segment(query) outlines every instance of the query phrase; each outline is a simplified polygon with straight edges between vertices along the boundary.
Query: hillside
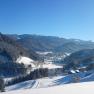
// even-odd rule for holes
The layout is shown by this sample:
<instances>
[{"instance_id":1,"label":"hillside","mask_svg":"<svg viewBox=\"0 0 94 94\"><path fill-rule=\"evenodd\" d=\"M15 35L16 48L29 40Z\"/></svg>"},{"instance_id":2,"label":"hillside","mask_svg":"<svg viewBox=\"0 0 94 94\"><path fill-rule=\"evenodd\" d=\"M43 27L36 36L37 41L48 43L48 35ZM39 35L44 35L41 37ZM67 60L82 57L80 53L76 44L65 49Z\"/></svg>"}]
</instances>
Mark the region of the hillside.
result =
<instances>
[{"instance_id":1,"label":"hillside","mask_svg":"<svg viewBox=\"0 0 94 94\"><path fill-rule=\"evenodd\" d=\"M73 53L69 56L64 59L64 65L65 63L64 71L77 70L84 71L93 70L94 68L94 49L86 49L88 50L83 50Z\"/></svg>"},{"instance_id":2,"label":"hillside","mask_svg":"<svg viewBox=\"0 0 94 94\"><path fill-rule=\"evenodd\" d=\"M60 85L65 86L65 84L67 84L72 83L70 84L75 83L79 83L91 81L94 81L94 69L93 71L89 71L84 73L74 74L69 75L65 76L60 76L46 77L34 80L29 80L17 83L13 85L7 86L6 85L5 91L21 90L24 89L24 90L29 89L44 88L52 87L57 86L62 86ZM73 77L77 78L76 77L76 75L78 75L80 79L78 79L80 80L76 82L76 81Z\"/></svg>"},{"instance_id":3,"label":"hillside","mask_svg":"<svg viewBox=\"0 0 94 94\"><path fill-rule=\"evenodd\" d=\"M22 64L30 64L36 60L38 60L39 56L34 52L35 51L29 52L29 50L21 46L18 42L11 38L6 35L0 33L0 76L10 76L17 75L19 73L23 73L24 70L23 70L25 66Z\"/></svg>"},{"instance_id":4,"label":"hillside","mask_svg":"<svg viewBox=\"0 0 94 94\"><path fill-rule=\"evenodd\" d=\"M93 90L94 86L93 88L94 84L94 82L89 82L85 83L81 83L73 84L65 85L61 86L63 85L53 87L45 88L40 88L36 89L38 88L34 89L30 89L24 90L25 89L21 90L16 90L8 92L2 93L3 94L28 94L26 93L31 94L70 94L70 92L73 94L93 94L94 92L94 88Z\"/></svg>"},{"instance_id":5,"label":"hillside","mask_svg":"<svg viewBox=\"0 0 94 94\"><path fill-rule=\"evenodd\" d=\"M68 39L56 37L51 36L47 36L33 35L28 34L18 35L14 34L16 35L7 35L13 38L18 42L24 47L29 49L30 51L34 50L35 51L40 51L44 52L47 51L51 51L59 53L66 53L64 52L68 53L72 53L80 50L87 49L93 49L94 47L94 42L88 41L79 40L75 39ZM30 45L27 45L28 44Z\"/></svg>"},{"instance_id":6,"label":"hillside","mask_svg":"<svg viewBox=\"0 0 94 94\"><path fill-rule=\"evenodd\" d=\"M0 51L2 55L3 51L7 53L11 56L13 60L15 60L21 55L25 56L30 57L33 59L37 58L37 54L33 51L31 53L28 51L29 50L23 47L16 41L14 39L2 34L0 34Z\"/></svg>"}]
</instances>

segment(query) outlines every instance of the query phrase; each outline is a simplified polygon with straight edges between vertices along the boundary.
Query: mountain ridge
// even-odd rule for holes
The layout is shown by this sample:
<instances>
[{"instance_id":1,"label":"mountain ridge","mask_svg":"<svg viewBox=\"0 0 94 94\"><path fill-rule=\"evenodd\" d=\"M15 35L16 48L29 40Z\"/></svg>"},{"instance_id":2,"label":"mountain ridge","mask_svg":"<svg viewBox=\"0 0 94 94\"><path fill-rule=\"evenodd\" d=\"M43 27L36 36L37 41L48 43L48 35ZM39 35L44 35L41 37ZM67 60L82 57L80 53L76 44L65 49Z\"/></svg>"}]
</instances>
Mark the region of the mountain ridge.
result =
<instances>
[{"instance_id":1,"label":"mountain ridge","mask_svg":"<svg viewBox=\"0 0 94 94\"><path fill-rule=\"evenodd\" d=\"M87 49L94 49L94 42L90 41L86 41L78 39L69 39L63 38L52 36L44 36L38 35L26 34L18 35L14 34L16 35L7 35L13 38L18 42L24 47L30 49L28 50L40 51L44 51L42 52L46 51L50 51L57 52L61 53L59 52L63 53L67 52L68 53L72 53L80 50ZM27 45L28 44L30 45Z\"/></svg>"}]
</instances>

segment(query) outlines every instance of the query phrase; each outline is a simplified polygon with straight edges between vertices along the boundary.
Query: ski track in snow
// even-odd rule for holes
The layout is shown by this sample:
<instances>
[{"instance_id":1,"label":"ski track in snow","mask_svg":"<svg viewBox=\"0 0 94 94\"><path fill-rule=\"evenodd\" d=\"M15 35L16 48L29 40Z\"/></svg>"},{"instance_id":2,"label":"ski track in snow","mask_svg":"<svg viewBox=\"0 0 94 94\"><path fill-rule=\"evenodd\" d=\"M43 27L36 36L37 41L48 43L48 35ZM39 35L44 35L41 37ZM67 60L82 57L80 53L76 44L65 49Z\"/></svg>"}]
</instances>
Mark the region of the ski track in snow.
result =
<instances>
[{"instance_id":1,"label":"ski track in snow","mask_svg":"<svg viewBox=\"0 0 94 94\"><path fill-rule=\"evenodd\" d=\"M8 92L0 93L2 94L94 94L94 82L86 82L82 83L78 83L72 84L62 85L64 86L61 85L52 87L44 88L29 89L23 90L17 90Z\"/></svg>"},{"instance_id":2,"label":"ski track in snow","mask_svg":"<svg viewBox=\"0 0 94 94\"><path fill-rule=\"evenodd\" d=\"M53 86L57 85L56 81L60 80L58 79L62 79L65 77L61 76L56 76L58 77L47 77L35 80L31 80L22 82L17 84L6 87L6 91L10 91L15 90L24 89L37 88L43 88L44 86L44 88Z\"/></svg>"}]
</instances>

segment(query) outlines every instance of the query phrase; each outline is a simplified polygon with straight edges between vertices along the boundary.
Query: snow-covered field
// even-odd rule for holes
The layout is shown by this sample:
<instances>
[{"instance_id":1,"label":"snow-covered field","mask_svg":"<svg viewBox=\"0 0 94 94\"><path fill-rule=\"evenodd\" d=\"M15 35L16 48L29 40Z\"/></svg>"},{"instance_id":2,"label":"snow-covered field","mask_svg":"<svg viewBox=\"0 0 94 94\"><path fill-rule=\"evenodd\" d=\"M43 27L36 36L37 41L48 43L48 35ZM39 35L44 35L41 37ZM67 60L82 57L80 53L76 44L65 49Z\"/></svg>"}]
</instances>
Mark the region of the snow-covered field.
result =
<instances>
[{"instance_id":1,"label":"snow-covered field","mask_svg":"<svg viewBox=\"0 0 94 94\"><path fill-rule=\"evenodd\" d=\"M54 69L55 68L63 68L63 66L61 66L54 64L44 64L43 63L42 68Z\"/></svg>"},{"instance_id":2,"label":"snow-covered field","mask_svg":"<svg viewBox=\"0 0 94 94\"><path fill-rule=\"evenodd\" d=\"M47 52L43 52L37 51L36 53L40 55L46 55L50 53L52 54L54 52L49 51Z\"/></svg>"},{"instance_id":3,"label":"snow-covered field","mask_svg":"<svg viewBox=\"0 0 94 94\"><path fill-rule=\"evenodd\" d=\"M78 74L81 78L79 82L81 83L73 83L72 80L72 75L62 76L48 77L42 78L35 80L31 80L19 83L5 88L5 91L7 91L1 94L94 94L94 72L92 69L92 71L84 73L80 73ZM90 82L83 82L85 81L92 81ZM70 83L71 84L66 84L66 83Z\"/></svg>"},{"instance_id":4,"label":"snow-covered field","mask_svg":"<svg viewBox=\"0 0 94 94\"><path fill-rule=\"evenodd\" d=\"M34 61L34 60L31 59L31 58L23 56L19 56L19 58L15 61L18 63L22 63L26 65L32 65L32 67L35 67L34 63L33 65Z\"/></svg>"},{"instance_id":5,"label":"snow-covered field","mask_svg":"<svg viewBox=\"0 0 94 94\"><path fill-rule=\"evenodd\" d=\"M37 88L44 88L45 86L45 88L53 86L56 86L57 85L57 81L64 78L63 76L58 76L56 77L47 77L35 80L31 80L23 82L10 86L6 87L6 91L9 91L22 89Z\"/></svg>"},{"instance_id":6,"label":"snow-covered field","mask_svg":"<svg viewBox=\"0 0 94 94\"><path fill-rule=\"evenodd\" d=\"M73 80L73 77L76 77L75 74L71 74L73 75L59 76L52 77L50 76L51 77L46 77L34 80L25 81L17 84L6 87L6 91L10 91L15 90L24 89L39 88L46 88L56 86L63 85L71 83L72 83L76 82ZM79 73L77 74L80 78L78 82L81 82L94 81L94 71L89 71L91 72Z\"/></svg>"},{"instance_id":7,"label":"snow-covered field","mask_svg":"<svg viewBox=\"0 0 94 94\"><path fill-rule=\"evenodd\" d=\"M25 89L21 90L17 90L3 93L1 94L94 94L94 82L85 82L87 83L82 83L72 84L62 85L64 86L61 85L52 87L44 88L29 89L23 90Z\"/></svg>"}]
</instances>

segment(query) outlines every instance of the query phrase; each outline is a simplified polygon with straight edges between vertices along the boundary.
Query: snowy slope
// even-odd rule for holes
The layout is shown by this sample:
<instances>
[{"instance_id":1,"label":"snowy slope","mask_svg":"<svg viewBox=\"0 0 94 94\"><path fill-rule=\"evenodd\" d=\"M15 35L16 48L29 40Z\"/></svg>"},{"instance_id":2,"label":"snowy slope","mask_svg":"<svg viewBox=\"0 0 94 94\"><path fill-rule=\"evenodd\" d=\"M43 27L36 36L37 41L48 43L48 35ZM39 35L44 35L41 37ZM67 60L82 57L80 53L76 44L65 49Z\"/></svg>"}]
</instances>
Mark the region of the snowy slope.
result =
<instances>
[{"instance_id":1,"label":"snowy slope","mask_svg":"<svg viewBox=\"0 0 94 94\"><path fill-rule=\"evenodd\" d=\"M17 90L9 92L1 93L4 94L94 94L94 82L87 82L85 83L70 84L65 85L61 86L63 85L57 86L46 88L31 89L23 90Z\"/></svg>"},{"instance_id":2,"label":"snowy slope","mask_svg":"<svg viewBox=\"0 0 94 94\"><path fill-rule=\"evenodd\" d=\"M6 91L18 90L22 89L37 88L44 88L45 86L45 88L54 86L58 86L71 83L74 83L73 76L74 74L70 75L62 76L48 77L42 78L34 80L25 81L11 86L6 87ZM80 80L77 82L79 82L94 81L94 75L93 71L88 71L90 72L80 73L76 74L80 77Z\"/></svg>"},{"instance_id":3,"label":"snowy slope","mask_svg":"<svg viewBox=\"0 0 94 94\"><path fill-rule=\"evenodd\" d=\"M62 79L65 77L61 76L56 76L58 77L47 77L35 80L31 80L22 82L17 84L6 87L6 91L10 91L14 90L25 89L34 88L38 88L49 87L57 85L56 81L60 80L58 79Z\"/></svg>"},{"instance_id":4,"label":"snowy slope","mask_svg":"<svg viewBox=\"0 0 94 94\"><path fill-rule=\"evenodd\" d=\"M94 94L94 82L84 82L85 81L94 81L94 73L93 73L94 71L93 70L85 73L81 73L77 74L82 78L79 80L83 82L80 83L73 84L72 81L72 75L62 76L51 77L47 77L35 80L31 80L23 82L7 87L6 86L6 91L8 92L4 93L1 94L70 94L71 91L71 94ZM67 83L72 83L70 84L65 84Z\"/></svg>"},{"instance_id":5,"label":"snowy slope","mask_svg":"<svg viewBox=\"0 0 94 94\"><path fill-rule=\"evenodd\" d=\"M94 70L88 72L86 72L85 77L84 76L81 80L81 82L94 81Z\"/></svg>"},{"instance_id":6,"label":"snowy slope","mask_svg":"<svg viewBox=\"0 0 94 94\"><path fill-rule=\"evenodd\" d=\"M31 87L31 89L34 83L34 81L24 81L26 82L22 82L18 84L10 86L6 88L6 91L16 90L21 89L26 89Z\"/></svg>"},{"instance_id":7,"label":"snowy slope","mask_svg":"<svg viewBox=\"0 0 94 94\"><path fill-rule=\"evenodd\" d=\"M57 68L62 68L64 67L59 65L53 64L43 64L42 68L54 69Z\"/></svg>"},{"instance_id":8,"label":"snowy slope","mask_svg":"<svg viewBox=\"0 0 94 94\"><path fill-rule=\"evenodd\" d=\"M35 67L34 63L33 65L34 61L34 60L31 59L31 58L23 56L21 56L15 61L18 63L22 63L26 65L32 65L32 67Z\"/></svg>"}]
</instances>

